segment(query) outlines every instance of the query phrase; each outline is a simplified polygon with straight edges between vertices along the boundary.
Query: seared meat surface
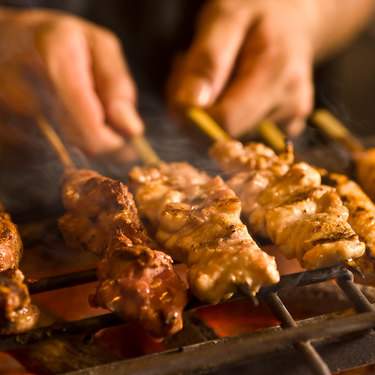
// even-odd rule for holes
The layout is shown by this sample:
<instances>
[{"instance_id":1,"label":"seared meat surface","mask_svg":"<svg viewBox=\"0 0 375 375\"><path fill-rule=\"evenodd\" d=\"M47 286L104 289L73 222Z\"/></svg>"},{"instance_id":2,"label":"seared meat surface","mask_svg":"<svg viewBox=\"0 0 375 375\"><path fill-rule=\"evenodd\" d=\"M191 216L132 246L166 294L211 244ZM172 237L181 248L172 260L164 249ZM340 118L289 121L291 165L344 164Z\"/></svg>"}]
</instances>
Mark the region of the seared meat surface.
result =
<instances>
[{"instance_id":1,"label":"seared meat surface","mask_svg":"<svg viewBox=\"0 0 375 375\"><path fill-rule=\"evenodd\" d=\"M91 303L108 309L115 312L125 320L137 323L155 337L162 337L174 333L182 328L182 312L187 302L186 286L172 268L172 258L160 251L152 250L153 242L147 235L140 221L132 196L121 182L104 177L92 171L75 169L66 171L63 181L63 202L68 211L59 221L59 226L68 245L74 248L91 251L101 257L97 270L99 283L95 296L91 298Z\"/></svg>"},{"instance_id":2,"label":"seared meat surface","mask_svg":"<svg viewBox=\"0 0 375 375\"><path fill-rule=\"evenodd\" d=\"M213 303L230 298L239 285L246 282L255 294L262 285L278 282L279 278L274 258L261 251L249 234L246 227L240 220L241 203L231 189L229 189L220 177L212 178L186 163L160 163L154 167L135 167L129 175L130 185L135 191L135 198L141 216L147 218L155 232L155 238L175 260L186 263L188 267L188 280L193 294L203 301Z\"/></svg>"},{"instance_id":3,"label":"seared meat surface","mask_svg":"<svg viewBox=\"0 0 375 375\"><path fill-rule=\"evenodd\" d=\"M364 242L366 246L366 251L364 255L356 259L355 258L355 263L359 268L365 277L363 281L368 284L375 285L375 205L358 184L351 180L346 176L338 174L329 174L328 176L332 184L336 189L342 200L349 212L349 217L348 222L359 236L360 240Z\"/></svg>"},{"instance_id":4,"label":"seared meat surface","mask_svg":"<svg viewBox=\"0 0 375 375\"><path fill-rule=\"evenodd\" d=\"M318 171L305 163L291 164L292 158L278 158L272 150L268 151L267 163L247 162L249 158L256 157L257 144L251 143L244 147L240 142L232 141L227 143L219 142L215 144L211 150L211 155L219 165L228 165L228 152L226 152L225 163L221 161L220 150L235 147L236 151L236 161L241 160L247 161L238 169L242 171L229 178L227 183L239 196L243 204L243 213L247 218L250 230L254 234L269 238L272 242L276 244L287 258L297 258L304 268L313 269L330 266L352 258L360 257L364 253L365 247L348 222L348 210L342 203L335 189L321 184L321 177ZM264 159L264 150L260 156L260 160Z\"/></svg>"},{"instance_id":5,"label":"seared meat surface","mask_svg":"<svg viewBox=\"0 0 375 375\"><path fill-rule=\"evenodd\" d=\"M161 337L181 327L181 310L186 304L186 294L181 292L182 286L171 266L171 258L163 252L153 250L143 245L134 245L131 251L123 251L121 242L119 242L119 250L114 250L109 257L105 257L99 262L98 271L101 281L98 287L94 303L100 306L104 306L112 311L117 312L126 320L136 322L148 332L157 337Z\"/></svg>"},{"instance_id":6,"label":"seared meat surface","mask_svg":"<svg viewBox=\"0 0 375 375\"><path fill-rule=\"evenodd\" d=\"M22 254L22 242L20 237L16 226L12 222L8 213L4 212L3 208L0 204L0 272L4 271L8 269L17 268Z\"/></svg>"},{"instance_id":7,"label":"seared meat surface","mask_svg":"<svg viewBox=\"0 0 375 375\"><path fill-rule=\"evenodd\" d=\"M19 333L30 329L36 322L39 316L39 312L37 308L31 304L28 288L24 283L24 277L21 271L17 269L22 253L23 245L17 227L12 221L8 213L4 212L3 208L0 204L0 334L6 334Z\"/></svg>"},{"instance_id":8,"label":"seared meat surface","mask_svg":"<svg viewBox=\"0 0 375 375\"><path fill-rule=\"evenodd\" d=\"M22 332L32 328L39 318L39 311L35 306L31 304L29 293L27 287L24 283L24 277L22 273L19 269L8 270L0 273L0 334L14 334Z\"/></svg>"},{"instance_id":9,"label":"seared meat surface","mask_svg":"<svg viewBox=\"0 0 375 375\"><path fill-rule=\"evenodd\" d=\"M210 150L210 155L218 164L223 171L230 174L237 173L243 171L245 172L257 170L266 170L270 169L280 175L285 174L291 164L294 162L293 146L289 143L285 152L277 156L273 150L261 143L252 142L247 144L245 148L244 148L242 143L234 140L228 140L230 141L217 142Z\"/></svg>"}]
</instances>

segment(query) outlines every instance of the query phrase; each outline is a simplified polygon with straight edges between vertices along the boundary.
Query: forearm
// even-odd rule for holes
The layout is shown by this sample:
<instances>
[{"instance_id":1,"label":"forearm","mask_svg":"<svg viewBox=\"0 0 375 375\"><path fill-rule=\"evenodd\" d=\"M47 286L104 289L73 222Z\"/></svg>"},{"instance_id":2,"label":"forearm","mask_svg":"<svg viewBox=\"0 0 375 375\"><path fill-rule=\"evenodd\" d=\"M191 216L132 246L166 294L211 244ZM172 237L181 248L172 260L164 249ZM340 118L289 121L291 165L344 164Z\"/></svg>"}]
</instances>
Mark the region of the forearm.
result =
<instances>
[{"instance_id":1,"label":"forearm","mask_svg":"<svg viewBox=\"0 0 375 375\"><path fill-rule=\"evenodd\" d=\"M313 42L315 61L319 61L329 56L338 51L346 45L360 33L374 14L375 4L375 0L314 0L313 2L307 0L311 12L313 33Z\"/></svg>"}]
</instances>

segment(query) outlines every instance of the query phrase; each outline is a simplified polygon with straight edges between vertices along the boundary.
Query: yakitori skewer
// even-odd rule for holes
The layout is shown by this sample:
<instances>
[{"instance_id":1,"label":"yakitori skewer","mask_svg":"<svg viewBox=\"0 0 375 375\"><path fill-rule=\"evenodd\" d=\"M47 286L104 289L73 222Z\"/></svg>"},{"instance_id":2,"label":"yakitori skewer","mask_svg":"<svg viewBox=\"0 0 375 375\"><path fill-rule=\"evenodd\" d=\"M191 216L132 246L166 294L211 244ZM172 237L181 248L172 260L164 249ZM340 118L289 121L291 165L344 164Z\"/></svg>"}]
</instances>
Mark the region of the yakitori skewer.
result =
<instances>
[{"instance_id":1,"label":"yakitori skewer","mask_svg":"<svg viewBox=\"0 0 375 375\"><path fill-rule=\"evenodd\" d=\"M139 325L154 337L164 337L174 333L182 328L182 313L187 301L186 286L172 267L172 259L162 251L155 250L156 246L146 233L140 221L133 199L126 186L119 181L104 177L93 171L75 168L61 140L53 128L43 116L38 116L37 123L43 133L52 145L65 168L63 176L62 197L67 213L59 219L59 226L68 245L73 248L87 250L99 256L100 260L97 267L98 286L95 295L90 296L90 303L94 306L100 306L116 313L126 321L134 322ZM142 157L155 161L155 156L150 152L146 142L138 138L135 142L142 151Z\"/></svg>"},{"instance_id":2,"label":"yakitori skewer","mask_svg":"<svg viewBox=\"0 0 375 375\"><path fill-rule=\"evenodd\" d=\"M344 206L348 209L349 213L348 221L361 240L366 244L366 251L364 255L353 260L348 260L345 264L348 268L357 274L362 277L364 283L374 285L375 279L375 205L360 187L360 186L346 176L335 173L331 173L323 169L319 169L325 183L335 188L343 202ZM336 137L340 137L345 140L343 144L350 145L351 149L359 150L361 147L359 141L354 137L350 137L350 134L328 111L320 110L313 114L315 121L319 121L323 128L329 129L330 133ZM282 133L274 131L274 127L269 127L267 132L263 133L264 140L270 143L272 148L272 140L280 137L280 143L283 138Z\"/></svg>"},{"instance_id":3,"label":"yakitori skewer","mask_svg":"<svg viewBox=\"0 0 375 375\"><path fill-rule=\"evenodd\" d=\"M211 280L215 282L221 281L219 285L212 285L213 289L210 291L208 285L209 278L205 277L205 273L196 265L200 260L204 260L208 261L216 251L207 252L207 256L204 258L203 256L194 260L192 256L189 256L185 259L188 265L189 269L193 269L194 279L196 282L192 288L201 299L206 302L217 302L220 300L228 298L233 292L232 289L244 289L242 288L238 288L237 284L240 284L242 280L248 282L252 291L248 296L253 299L253 294L260 286L271 283L277 282L279 279L279 275L276 269L276 265L272 257L270 257L261 251L249 235L243 224L241 223L242 232L244 232L248 238L245 240L243 237L239 243L241 246L241 252L237 254L230 254L233 256L229 256L231 246L234 248L234 239L230 245L228 242L228 247L225 252L220 250L216 252L217 258L222 258L229 257L229 259L220 266L224 270L215 269L214 272L216 279ZM231 199L231 207L237 207L234 201L238 201L233 192L225 186L223 182L220 183L219 179L213 180L201 172L196 171L193 167L189 166L189 170L202 176L205 184L210 184L210 194L217 194L211 198L223 205L224 199ZM147 168L155 168L155 170L162 168L170 168L171 171L180 166L174 165L168 165L165 163L159 162L158 166L155 165L159 159L156 154L150 147L145 139L139 141L139 138L134 144L146 151L142 155L152 155L152 158L144 158ZM212 212L213 217L224 218L222 223L230 227L230 234L223 226L225 235L229 239L234 235L233 233L241 234L237 231L238 223L232 222L226 218L228 212L223 211L221 216ZM255 257L253 256L258 255L263 259L258 259L258 262L253 262L255 266L245 269L246 263L250 260L243 256L246 252L247 247L245 246L248 242L252 247L256 247L254 251L247 255L248 258ZM224 268L233 262L237 262L240 272L231 274ZM201 223L199 228L197 227L195 233L195 238L198 232L202 232L202 235L208 236L207 227L204 226L204 223ZM197 204L192 207L195 219L193 218L186 220L191 222L197 219L200 210ZM224 239L220 240L222 233L215 227L214 231L215 231L213 238L217 241L221 242L225 241ZM202 207L202 213L209 216L207 208L210 203L207 197L205 199L206 207ZM102 253L101 247L92 245L98 255ZM76 247L82 242L81 238L78 236L72 245L75 243ZM180 251L178 250L168 249L173 256ZM205 292L199 292L200 284L206 288ZM72 186L74 191L74 184L72 184L65 190L68 194ZM197 185L195 180L195 184L194 188L202 189L204 184L202 186ZM185 176L187 177L185 186L191 182L189 176ZM186 209L188 199L185 199L183 204ZM237 209L237 216L238 216L236 220L239 221L239 210ZM254 268L258 270L254 273L249 275ZM187 223L187 228L191 228L191 224ZM266 260L272 264L263 264ZM60 228L65 223L60 221ZM161 224L160 228L161 230L165 229ZM65 206L70 207L69 201ZM220 211L218 203L216 209ZM71 194L74 199L75 194ZM73 234L70 238L75 238ZM207 267L207 272L211 268ZM86 230L85 234L90 233ZM74 205L76 202L70 202ZM187 248L185 254L189 251ZM222 247L218 246L217 250ZM49 139L53 139L53 137L49 137ZM145 180L149 180L150 176ZM167 184L171 184L170 180ZM227 197L223 196L227 193ZM141 202L138 206L142 206ZM179 260L184 257L182 255ZM176 173L179 173L177 168ZM264 278L262 275L264 271ZM208 240L209 236L205 239ZM164 245L163 241L160 242ZM152 213L156 214L156 211ZM69 232L69 226L67 230ZM177 238L179 235L177 232Z\"/></svg>"},{"instance_id":4,"label":"yakitori skewer","mask_svg":"<svg viewBox=\"0 0 375 375\"><path fill-rule=\"evenodd\" d=\"M287 258L297 258L303 267L310 269L319 268L347 261L360 256L364 253L365 247L347 221L348 214L334 188L321 184L321 177L318 171L305 163L293 163L293 159L290 144L286 148L286 152L278 156L270 149L259 143L250 143L244 146L239 142L215 137L216 142L210 151L212 157L230 177L227 182L241 198L243 215L247 216L249 228L251 232L261 236L270 238L279 248ZM203 129L210 127L210 134L220 134L214 130L220 127L212 121L208 125L196 124ZM275 136L270 127L264 126L263 132L269 135L268 140L276 141L279 135ZM286 138L282 136L279 145ZM204 116L196 117L203 121ZM200 108L193 111L200 112Z\"/></svg>"},{"instance_id":5,"label":"yakitori skewer","mask_svg":"<svg viewBox=\"0 0 375 375\"><path fill-rule=\"evenodd\" d=\"M157 240L174 259L187 264L188 268L187 277L192 291L202 302L215 303L227 299L238 289L254 301L254 295L262 285L276 283L279 279L274 258L264 253L250 236L246 227L240 220L240 203L234 192L229 188L220 177L212 178L187 163L166 163L161 161L157 164L133 168L129 175L130 185L135 191L135 198L140 214L148 220ZM220 134L211 134L212 137L225 137L225 131ZM191 116L195 116L196 112L192 111Z\"/></svg>"}]
</instances>

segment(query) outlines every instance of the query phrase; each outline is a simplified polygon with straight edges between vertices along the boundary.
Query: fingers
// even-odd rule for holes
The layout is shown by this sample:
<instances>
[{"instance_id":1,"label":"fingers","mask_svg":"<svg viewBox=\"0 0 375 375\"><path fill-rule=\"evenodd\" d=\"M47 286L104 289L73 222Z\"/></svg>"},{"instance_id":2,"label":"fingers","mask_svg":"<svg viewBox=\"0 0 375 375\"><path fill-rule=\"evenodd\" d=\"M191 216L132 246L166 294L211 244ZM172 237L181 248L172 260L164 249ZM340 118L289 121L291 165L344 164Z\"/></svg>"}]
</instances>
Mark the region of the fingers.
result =
<instances>
[{"instance_id":1,"label":"fingers","mask_svg":"<svg viewBox=\"0 0 375 375\"><path fill-rule=\"evenodd\" d=\"M291 136L297 135L303 129L304 120L311 110L313 98L312 71L312 62L302 54L302 58L294 52L290 52L287 47L272 32L267 24L259 23L253 30L251 35L244 45L237 63L237 67L230 82L217 102L208 110L211 114L232 136L237 137L254 129L261 120L268 118L283 126L284 131Z\"/></svg>"},{"instance_id":2,"label":"fingers","mask_svg":"<svg viewBox=\"0 0 375 375\"><path fill-rule=\"evenodd\" d=\"M306 64L302 64L295 68L293 75L289 82L278 108L268 117L277 123L285 134L291 137L297 137L305 128L306 119L310 114L313 108L314 92L311 67L313 66L307 63Z\"/></svg>"},{"instance_id":3,"label":"fingers","mask_svg":"<svg viewBox=\"0 0 375 375\"><path fill-rule=\"evenodd\" d=\"M236 70L233 74L230 82L214 105L208 110L213 116L228 132L232 137L237 137L252 128L264 118L269 113L273 110L277 103L275 102L276 98L279 94L279 87L281 83L285 63L282 53L282 48L278 43L274 43L269 40L268 32L264 29L268 26L259 23L254 29L246 41L242 48L242 55L238 58Z\"/></svg>"},{"instance_id":4,"label":"fingers","mask_svg":"<svg viewBox=\"0 0 375 375\"><path fill-rule=\"evenodd\" d=\"M94 78L98 94L104 106L105 113L110 123L121 133L127 135L138 135L143 132L144 126L136 110L136 91L134 83L127 68L119 40L106 30L92 30L90 37L90 48L92 57Z\"/></svg>"},{"instance_id":5,"label":"fingers","mask_svg":"<svg viewBox=\"0 0 375 375\"><path fill-rule=\"evenodd\" d=\"M87 40L88 36L86 31L77 21L68 19L60 22L46 32L40 32L36 41L39 50L42 56L49 77L65 108L69 114L69 120L62 125L62 131L69 142L79 147L89 155L96 155L110 152L124 146L125 142L122 136L108 126L105 122L106 117L103 106L96 92L96 83L92 68L95 63Z\"/></svg>"},{"instance_id":6,"label":"fingers","mask_svg":"<svg viewBox=\"0 0 375 375\"><path fill-rule=\"evenodd\" d=\"M197 31L192 45L184 59L183 65L178 67L178 71L173 77L174 82L169 85L173 87L173 92L170 92L171 100L178 106L207 106L211 104L215 101L225 85L230 75L238 53L245 37L247 31L246 26L248 16L246 12L238 12L235 2L231 1L212 1L202 12L198 21Z\"/></svg>"},{"instance_id":7,"label":"fingers","mask_svg":"<svg viewBox=\"0 0 375 375\"><path fill-rule=\"evenodd\" d=\"M171 76L168 87L169 103L174 103L174 107L193 105L203 107L225 128L231 136L237 137L254 130L257 124L266 117L278 122L290 136L300 133L304 126L304 120L311 110L313 93L311 72L313 64L311 41L308 34L308 29L294 4L281 4L276 1L258 2L217 0L209 2L199 20L197 33L190 49L178 63Z\"/></svg>"}]
</instances>

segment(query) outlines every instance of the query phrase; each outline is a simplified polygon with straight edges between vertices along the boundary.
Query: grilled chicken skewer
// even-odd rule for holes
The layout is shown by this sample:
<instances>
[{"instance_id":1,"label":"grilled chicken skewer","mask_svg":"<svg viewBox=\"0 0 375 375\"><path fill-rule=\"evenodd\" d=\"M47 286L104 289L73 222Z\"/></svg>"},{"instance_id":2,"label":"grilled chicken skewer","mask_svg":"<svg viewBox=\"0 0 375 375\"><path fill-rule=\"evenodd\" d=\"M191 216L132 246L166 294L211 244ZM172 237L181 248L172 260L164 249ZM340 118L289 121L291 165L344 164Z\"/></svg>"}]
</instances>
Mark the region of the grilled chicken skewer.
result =
<instances>
[{"instance_id":1,"label":"grilled chicken skewer","mask_svg":"<svg viewBox=\"0 0 375 375\"><path fill-rule=\"evenodd\" d=\"M339 195L344 205L349 210L349 216L348 221L366 247L365 254L351 262L347 262L348 267L362 276L361 282L371 285L375 285L375 205L358 184L351 180L346 176L341 174L331 173L323 169L318 169L321 175L326 184L334 187ZM278 146L284 137L280 131L272 127L266 126L262 135L274 148L274 141L275 139ZM346 144L352 149L358 149L358 140L346 136ZM337 128L341 130L340 125L333 128L337 131ZM345 133L341 133L342 138ZM286 146L284 143L284 153Z\"/></svg>"},{"instance_id":2,"label":"grilled chicken skewer","mask_svg":"<svg viewBox=\"0 0 375 375\"><path fill-rule=\"evenodd\" d=\"M164 337L174 333L182 328L182 312L187 302L186 287L172 267L172 259L164 253L155 249L155 244L147 235L140 221L132 196L121 182L104 177L91 170L76 169L59 137L43 116L39 116L36 123L54 148L66 169L63 176L62 199L67 212L59 221L59 226L67 244L73 248L90 251L102 258L97 267L97 274L99 283L95 295L90 296L90 303L94 306L100 306L116 313L126 321L134 322L139 325L154 337ZM136 144L142 147L144 158L156 157L141 139L137 139Z\"/></svg>"},{"instance_id":3,"label":"grilled chicken skewer","mask_svg":"<svg viewBox=\"0 0 375 375\"><path fill-rule=\"evenodd\" d=\"M242 212L246 216L251 233L268 238L277 245L287 258L297 258L304 268L313 269L329 266L360 256L364 253L365 246L348 223L348 211L343 205L334 188L321 184L321 177L318 171L305 163L299 163L293 164L293 152L290 145L284 153L278 156L270 148L258 143L250 143L244 147L240 142L228 139L227 135L223 136L222 131L216 123L199 118L190 113L201 113L200 109L191 109L188 115L199 126L216 141L210 152L211 157L218 163L222 170L230 176L227 182L240 198L242 203ZM205 130L209 127L210 131Z\"/></svg>"},{"instance_id":4,"label":"grilled chicken skewer","mask_svg":"<svg viewBox=\"0 0 375 375\"><path fill-rule=\"evenodd\" d=\"M355 259L355 266L363 276L362 282L371 285L375 285L375 205L358 184L348 178L344 175L326 172L324 177L327 181L327 183L335 187L342 200L344 205L348 208L349 214L348 222L359 236L360 240L364 242L366 246L366 251L364 255Z\"/></svg>"},{"instance_id":5,"label":"grilled chicken skewer","mask_svg":"<svg viewBox=\"0 0 375 375\"><path fill-rule=\"evenodd\" d=\"M91 170L67 169L63 177L63 202L67 212L59 221L59 226L69 247L90 251L102 258L98 265L97 272L99 283L96 293L91 299L92 304L106 308L118 314L126 321L135 322L155 337L163 337L174 333L182 328L182 312L187 302L186 286L172 268L172 259L162 251L153 250L156 246L147 235L140 221L132 196L121 182L104 177Z\"/></svg>"},{"instance_id":6,"label":"grilled chicken skewer","mask_svg":"<svg viewBox=\"0 0 375 375\"><path fill-rule=\"evenodd\" d=\"M141 216L147 218L154 230L156 239L174 259L186 263L188 267L188 281L194 295L204 302L215 303L230 298L241 284L246 284L254 295L262 285L278 282L279 278L274 258L261 251L249 234L246 227L240 220L241 203L234 193L223 181L220 177L212 178L186 163L161 163L152 167L135 167L129 175L130 185L135 191L135 198Z\"/></svg>"},{"instance_id":7,"label":"grilled chicken skewer","mask_svg":"<svg viewBox=\"0 0 375 375\"><path fill-rule=\"evenodd\" d=\"M245 146L235 141L217 143L210 149L210 154L213 158L225 171L230 159L238 164L238 172L228 179L227 183L239 196L243 205L243 213L248 218L249 228L255 234L270 238L279 248L288 259L296 257L304 268L311 269L326 267L363 255L365 246L348 223L348 210L342 203L335 189L329 186L322 185L320 172L303 162L290 165L291 157L283 154L280 158L270 149L260 144L250 143Z\"/></svg>"},{"instance_id":8,"label":"grilled chicken skewer","mask_svg":"<svg viewBox=\"0 0 375 375\"><path fill-rule=\"evenodd\" d=\"M22 255L22 242L16 226L12 222L9 215L4 210L0 204L0 334L6 334L19 333L28 330L34 326L39 317L39 311L31 302L27 286L24 283L24 276L18 268L19 261Z\"/></svg>"}]
</instances>

